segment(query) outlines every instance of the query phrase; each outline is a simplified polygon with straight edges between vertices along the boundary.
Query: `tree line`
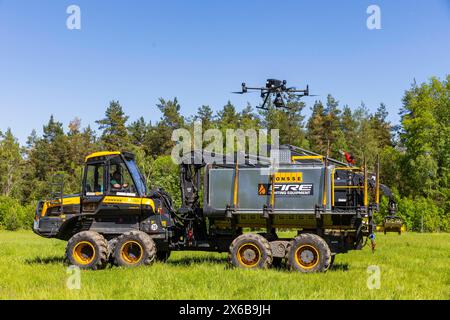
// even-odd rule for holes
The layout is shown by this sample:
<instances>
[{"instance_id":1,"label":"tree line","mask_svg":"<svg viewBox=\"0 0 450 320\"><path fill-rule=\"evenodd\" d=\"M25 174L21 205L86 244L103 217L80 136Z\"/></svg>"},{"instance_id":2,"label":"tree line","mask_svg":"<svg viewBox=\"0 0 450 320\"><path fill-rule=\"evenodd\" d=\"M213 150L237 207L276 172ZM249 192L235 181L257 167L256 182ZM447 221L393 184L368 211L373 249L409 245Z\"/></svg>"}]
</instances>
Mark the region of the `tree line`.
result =
<instances>
[{"instance_id":1,"label":"tree line","mask_svg":"<svg viewBox=\"0 0 450 320\"><path fill-rule=\"evenodd\" d=\"M100 150L127 150L135 153L139 164L150 187L162 187L174 196L175 204L180 204L177 166L171 161L170 154L174 144L171 139L173 130L183 128L193 131L194 121L201 121L203 131L214 128L224 132L228 129L279 129L280 144L292 144L344 161L341 151L346 151L354 155L360 165L364 156L370 168L374 166L378 154L381 160L381 181L393 189L398 205L399 215L405 219L408 229L418 231L450 231L450 75L442 80L434 78L423 84L414 83L405 91L400 111L401 121L397 126L389 122L387 108L383 103L372 114L364 104L356 107L342 106L334 96L328 95L324 101L318 100L313 104L310 117L304 117L305 104L295 96L287 96L287 109L277 109L270 105L268 110L257 109L249 104L239 111L230 101L215 113L210 105L201 105L193 116L182 116L180 102L175 98L170 100L160 99L155 107L163 114L159 120L153 123L142 117L131 122L119 101L111 101L103 118L96 121L97 128L83 127L81 119L75 118L66 127L52 116L43 127L42 136L33 130L24 145L20 145L10 128L0 134L0 227L12 230L29 227L32 223L36 201L50 196L52 177L56 174L65 174L65 193L79 193L85 155ZM387 199L384 199L378 221L386 214Z\"/></svg>"}]
</instances>

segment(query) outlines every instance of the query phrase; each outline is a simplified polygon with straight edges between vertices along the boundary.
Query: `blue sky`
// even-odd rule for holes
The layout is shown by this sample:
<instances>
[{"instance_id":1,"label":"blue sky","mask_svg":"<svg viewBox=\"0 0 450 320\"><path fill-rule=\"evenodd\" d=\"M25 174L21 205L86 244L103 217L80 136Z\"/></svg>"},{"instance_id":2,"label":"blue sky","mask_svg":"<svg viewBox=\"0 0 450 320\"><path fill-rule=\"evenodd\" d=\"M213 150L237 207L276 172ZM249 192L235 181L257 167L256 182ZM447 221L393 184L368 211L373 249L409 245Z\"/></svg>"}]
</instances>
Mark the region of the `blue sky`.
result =
<instances>
[{"instance_id":1,"label":"blue sky","mask_svg":"<svg viewBox=\"0 0 450 320\"><path fill-rule=\"evenodd\" d=\"M404 0L338 1L278 1L272 6L273 1L257 0L240 1L172 0L158 1L0 0L0 131L10 127L23 143L33 128L40 133L51 113L66 126L73 117L81 118L84 126L90 124L96 129L95 120L102 118L109 101L115 99L120 101L131 120L143 116L148 120L156 121L161 117L155 105L159 97L170 98L177 96L182 106L183 115L192 115L201 104L208 104L218 111L229 99L241 110L249 100L253 105L259 102L258 95L236 96L229 92L240 89L240 83L263 84L266 78L273 77L288 80L288 84L302 87L309 83L312 92L324 97L330 92L343 104L355 108L363 101L372 112L382 101L387 105L392 123L397 123L402 95L414 79L421 83L433 76L443 77L450 72L450 0L408 1ZM81 7L82 30L66 29L66 8L73 3ZM381 7L382 30L367 30L367 6L377 4ZM314 98L305 98L309 108Z\"/></svg>"}]
</instances>

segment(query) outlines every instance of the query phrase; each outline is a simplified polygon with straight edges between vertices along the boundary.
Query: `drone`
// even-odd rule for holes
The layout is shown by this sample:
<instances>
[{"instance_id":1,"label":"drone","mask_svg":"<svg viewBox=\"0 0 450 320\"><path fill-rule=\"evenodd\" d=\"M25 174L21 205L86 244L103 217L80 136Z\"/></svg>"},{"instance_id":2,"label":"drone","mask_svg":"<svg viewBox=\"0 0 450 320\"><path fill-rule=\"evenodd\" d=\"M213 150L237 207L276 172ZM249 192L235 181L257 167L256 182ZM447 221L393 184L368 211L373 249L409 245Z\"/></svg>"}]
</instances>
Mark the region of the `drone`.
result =
<instances>
[{"instance_id":1,"label":"drone","mask_svg":"<svg viewBox=\"0 0 450 320\"><path fill-rule=\"evenodd\" d=\"M278 108L284 108L289 109L286 105L282 94L289 93L295 93L298 97L311 96L315 96L309 94L309 85L303 90L299 90L294 87L287 88L287 80L267 79L265 87L247 87L246 83L242 83L242 91L232 93L237 94L245 94L249 92L249 90L255 90L261 92L261 96L264 100L262 106L258 106L259 109L268 110L266 106L270 98L273 94L275 97L273 104Z\"/></svg>"}]
</instances>

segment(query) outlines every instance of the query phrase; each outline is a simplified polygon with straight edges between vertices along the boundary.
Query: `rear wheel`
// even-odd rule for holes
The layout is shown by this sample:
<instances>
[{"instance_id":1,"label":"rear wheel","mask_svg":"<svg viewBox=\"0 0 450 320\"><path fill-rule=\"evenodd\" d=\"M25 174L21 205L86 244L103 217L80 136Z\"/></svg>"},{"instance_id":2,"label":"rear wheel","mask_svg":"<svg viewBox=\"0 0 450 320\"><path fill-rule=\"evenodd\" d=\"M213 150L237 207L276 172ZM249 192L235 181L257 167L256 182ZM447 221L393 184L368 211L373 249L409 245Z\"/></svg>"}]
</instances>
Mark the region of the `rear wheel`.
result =
<instances>
[{"instance_id":1,"label":"rear wheel","mask_svg":"<svg viewBox=\"0 0 450 320\"><path fill-rule=\"evenodd\" d=\"M307 273L320 272L324 272L329 268L331 261L331 252L325 240L314 234L301 234L295 238L289 245L287 249L287 264L289 269Z\"/></svg>"},{"instance_id":2,"label":"rear wheel","mask_svg":"<svg viewBox=\"0 0 450 320\"><path fill-rule=\"evenodd\" d=\"M82 269L89 269L96 270L105 268L108 261L108 243L102 235L92 231L85 231L74 235L68 242L66 249L66 258L71 265L75 265Z\"/></svg>"},{"instance_id":3,"label":"rear wheel","mask_svg":"<svg viewBox=\"0 0 450 320\"><path fill-rule=\"evenodd\" d=\"M272 263L272 252L268 240L260 235L247 233L249 234L244 234L238 237L231 243L229 254L229 260L231 264L237 267L242 268L254 269L261 268L269 268Z\"/></svg>"},{"instance_id":4,"label":"rear wheel","mask_svg":"<svg viewBox=\"0 0 450 320\"><path fill-rule=\"evenodd\" d=\"M113 256L114 256L114 263L119 266L130 267L134 267L142 265L150 265L155 261L156 255L156 246L152 238L144 232L138 231L131 231L124 234L117 238L117 242L115 244Z\"/></svg>"}]
</instances>

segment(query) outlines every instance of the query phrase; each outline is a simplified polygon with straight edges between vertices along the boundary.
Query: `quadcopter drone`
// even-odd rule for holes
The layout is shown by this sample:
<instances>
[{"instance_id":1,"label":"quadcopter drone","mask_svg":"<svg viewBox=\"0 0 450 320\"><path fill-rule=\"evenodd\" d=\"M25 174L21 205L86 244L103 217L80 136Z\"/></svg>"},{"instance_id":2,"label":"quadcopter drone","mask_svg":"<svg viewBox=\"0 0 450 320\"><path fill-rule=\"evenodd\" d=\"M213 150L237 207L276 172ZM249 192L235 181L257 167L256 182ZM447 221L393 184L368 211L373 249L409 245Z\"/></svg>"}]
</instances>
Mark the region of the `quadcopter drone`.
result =
<instances>
[{"instance_id":1,"label":"quadcopter drone","mask_svg":"<svg viewBox=\"0 0 450 320\"><path fill-rule=\"evenodd\" d=\"M294 87L289 88L286 86L287 82L286 80L268 79L265 87L247 87L246 83L242 83L242 91L232 93L239 94L244 94L249 92L249 90L256 90L261 92L261 96L264 100L263 105L256 108L267 110L269 108L265 106L272 95L276 96L273 102L277 108L284 108L288 109L284 101L283 94L294 93L299 97L310 96L314 96L309 94L309 85L303 90L299 90Z\"/></svg>"}]
</instances>

